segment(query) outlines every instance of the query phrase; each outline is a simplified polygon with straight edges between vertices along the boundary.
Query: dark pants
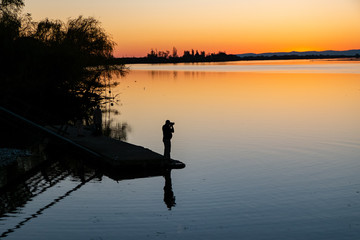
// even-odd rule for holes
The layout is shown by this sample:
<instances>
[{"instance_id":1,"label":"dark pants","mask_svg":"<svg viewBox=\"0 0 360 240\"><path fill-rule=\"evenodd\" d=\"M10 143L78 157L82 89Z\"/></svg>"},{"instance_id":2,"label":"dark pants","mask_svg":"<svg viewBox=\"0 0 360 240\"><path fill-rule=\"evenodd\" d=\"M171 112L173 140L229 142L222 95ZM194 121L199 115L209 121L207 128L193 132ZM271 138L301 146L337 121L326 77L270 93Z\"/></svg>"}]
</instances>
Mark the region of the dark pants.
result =
<instances>
[{"instance_id":1,"label":"dark pants","mask_svg":"<svg viewBox=\"0 0 360 240\"><path fill-rule=\"evenodd\" d=\"M163 139L164 145L164 156L166 159L170 159L171 145L171 140L169 139Z\"/></svg>"}]
</instances>

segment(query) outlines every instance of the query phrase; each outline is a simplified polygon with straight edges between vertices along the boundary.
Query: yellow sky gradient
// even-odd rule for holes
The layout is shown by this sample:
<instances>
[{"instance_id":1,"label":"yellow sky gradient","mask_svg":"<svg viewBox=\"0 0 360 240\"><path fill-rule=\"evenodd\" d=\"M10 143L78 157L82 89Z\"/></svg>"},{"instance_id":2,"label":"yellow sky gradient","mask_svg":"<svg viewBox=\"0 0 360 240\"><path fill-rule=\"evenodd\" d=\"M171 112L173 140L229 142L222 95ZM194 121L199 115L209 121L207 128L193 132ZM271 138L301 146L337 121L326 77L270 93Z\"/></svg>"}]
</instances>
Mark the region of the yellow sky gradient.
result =
<instances>
[{"instance_id":1,"label":"yellow sky gradient","mask_svg":"<svg viewBox=\"0 0 360 240\"><path fill-rule=\"evenodd\" d=\"M278 51L337 50L360 49L360 0L170 0L61 0L25 0L24 12L30 12L35 22L44 18L65 20L81 15L94 17L101 21L106 31L117 44L115 51L115 57L145 56L152 49L171 51L174 45L180 55L186 50L196 49L211 52L225 51L230 54L271 52Z\"/></svg>"}]
</instances>

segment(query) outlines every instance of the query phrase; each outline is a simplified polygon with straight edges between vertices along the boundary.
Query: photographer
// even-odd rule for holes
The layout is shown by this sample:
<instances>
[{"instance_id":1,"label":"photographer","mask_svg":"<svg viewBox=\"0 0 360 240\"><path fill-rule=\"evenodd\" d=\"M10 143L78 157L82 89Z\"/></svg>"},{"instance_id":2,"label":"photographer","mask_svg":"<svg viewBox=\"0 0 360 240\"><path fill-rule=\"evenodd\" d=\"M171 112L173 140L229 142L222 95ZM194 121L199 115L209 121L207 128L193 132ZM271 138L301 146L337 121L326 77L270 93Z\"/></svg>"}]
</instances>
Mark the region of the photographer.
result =
<instances>
[{"instance_id":1,"label":"photographer","mask_svg":"<svg viewBox=\"0 0 360 240\"><path fill-rule=\"evenodd\" d=\"M169 160L170 160L171 144L172 133L174 133L174 127L173 127L175 123L168 120L167 119L165 123L162 127L163 134L164 150L164 157Z\"/></svg>"}]
</instances>

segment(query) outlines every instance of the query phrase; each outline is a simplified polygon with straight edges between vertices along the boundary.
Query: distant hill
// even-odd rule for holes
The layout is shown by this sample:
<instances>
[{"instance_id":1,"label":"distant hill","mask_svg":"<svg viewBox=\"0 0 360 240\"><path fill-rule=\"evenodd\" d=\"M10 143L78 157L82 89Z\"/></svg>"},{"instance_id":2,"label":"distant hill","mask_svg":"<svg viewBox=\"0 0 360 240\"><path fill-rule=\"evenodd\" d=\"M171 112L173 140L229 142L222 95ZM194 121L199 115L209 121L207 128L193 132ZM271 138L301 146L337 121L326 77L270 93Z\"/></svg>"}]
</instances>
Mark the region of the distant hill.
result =
<instances>
[{"instance_id":1,"label":"distant hill","mask_svg":"<svg viewBox=\"0 0 360 240\"><path fill-rule=\"evenodd\" d=\"M263 57L284 56L329 56L334 57L339 56L343 57L345 56L352 57L359 56L360 54L360 49L356 50L338 51L327 50L329 51L311 51L299 52L295 51L289 52L276 52L264 53L256 54L252 53L240 54L235 55L242 58L253 57Z\"/></svg>"}]
</instances>

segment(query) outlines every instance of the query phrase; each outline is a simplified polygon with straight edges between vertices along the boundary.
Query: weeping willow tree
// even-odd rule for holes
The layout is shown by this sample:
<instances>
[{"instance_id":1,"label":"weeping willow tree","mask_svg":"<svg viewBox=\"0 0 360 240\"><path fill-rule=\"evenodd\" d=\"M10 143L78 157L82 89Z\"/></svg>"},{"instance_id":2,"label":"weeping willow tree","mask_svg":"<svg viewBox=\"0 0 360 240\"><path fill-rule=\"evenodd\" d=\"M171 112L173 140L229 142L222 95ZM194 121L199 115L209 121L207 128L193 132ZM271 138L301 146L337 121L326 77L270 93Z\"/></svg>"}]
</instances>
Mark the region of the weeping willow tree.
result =
<instances>
[{"instance_id":1,"label":"weeping willow tree","mask_svg":"<svg viewBox=\"0 0 360 240\"><path fill-rule=\"evenodd\" d=\"M32 21L31 16L19 14L23 4L23 0L1 0L0 29L0 49L1 53L0 58L0 82L2 90L1 104L39 122L48 123L62 122L74 119L75 117L88 118L92 108L102 100L105 88L117 83L112 80L113 76L125 75L127 69L122 65L111 65L110 61L113 57L113 51L115 44L101 26L100 22L91 17L86 18L82 16L69 20L65 23L59 20L53 20L45 19L39 22Z\"/></svg>"},{"instance_id":2,"label":"weeping willow tree","mask_svg":"<svg viewBox=\"0 0 360 240\"><path fill-rule=\"evenodd\" d=\"M8 68L10 64L6 64L10 59L14 50L14 45L15 41L19 38L20 34L21 24L21 20L18 16L22 6L24 5L22 0L0 0L0 65L1 69L0 75L2 79L7 73Z\"/></svg>"}]
</instances>

